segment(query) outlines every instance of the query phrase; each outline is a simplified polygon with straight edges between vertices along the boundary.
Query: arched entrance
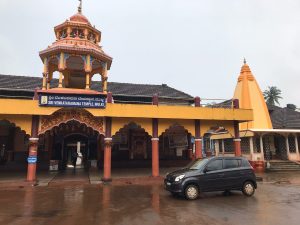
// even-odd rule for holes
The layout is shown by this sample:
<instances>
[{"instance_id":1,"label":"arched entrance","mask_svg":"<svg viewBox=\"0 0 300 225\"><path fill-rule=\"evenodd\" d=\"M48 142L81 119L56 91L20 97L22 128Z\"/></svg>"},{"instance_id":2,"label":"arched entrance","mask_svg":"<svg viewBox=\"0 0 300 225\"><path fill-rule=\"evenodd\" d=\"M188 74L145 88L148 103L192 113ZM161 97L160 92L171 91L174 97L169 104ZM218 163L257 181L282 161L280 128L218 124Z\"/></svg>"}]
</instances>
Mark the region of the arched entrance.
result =
<instances>
[{"instance_id":1,"label":"arched entrance","mask_svg":"<svg viewBox=\"0 0 300 225\"><path fill-rule=\"evenodd\" d=\"M134 122L130 122L130 123L121 128L116 134L112 136L112 167L115 168L122 167L126 168L135 167L151 167L151 153L152 149L151 144L151 138L149 134L140 126Z\"/></svg>"},{"instance_id":2,"label":"arched entrance","mask_svg":"<svg viewBox=\"0 0 300 225\"><path fill-rule=\"evenodd\" d=\"M103 152L103 136L99 132L76 120L71 120L65 123L62 123L58 126L53 127L52 129L40 135L39 146L42 146L43 149L39 149L39 154L43 153L44 157L39 157L41 162L40 168L44 167L45 163L49 168L51 170L64 170L70 168L74 168L72 162L72 156L77 153L78 158L77 159L76 168L84 168L97 167L99 161L101 157L101 149Z\"/></svg>"},{"instance_id":3,"label":"arched entrance","mask_svg":"<svg viewBox=\"0 0 300 225\"><path fill-rule=\"evenodd\" d=\"M23 130L19 127L7 120L0 120L0 170L25 170L27 167L27 163L26 159L28 154L28 145L29 135Z\"/></svg>"},{"instance_id":4,"label":"arched entrance","mask_svg":"<svg viewBox=\"0 0 300 225\"><path fill-rule=\"evenodd\" d=\"M192 158L193 144L191 141L192 136L182 125L175 124L166 129L159 137L159 157L160 161L159 163L160 167L170 167L168 166L177 167L184 166L188 164Z\"/></svg>"}]
</instances>

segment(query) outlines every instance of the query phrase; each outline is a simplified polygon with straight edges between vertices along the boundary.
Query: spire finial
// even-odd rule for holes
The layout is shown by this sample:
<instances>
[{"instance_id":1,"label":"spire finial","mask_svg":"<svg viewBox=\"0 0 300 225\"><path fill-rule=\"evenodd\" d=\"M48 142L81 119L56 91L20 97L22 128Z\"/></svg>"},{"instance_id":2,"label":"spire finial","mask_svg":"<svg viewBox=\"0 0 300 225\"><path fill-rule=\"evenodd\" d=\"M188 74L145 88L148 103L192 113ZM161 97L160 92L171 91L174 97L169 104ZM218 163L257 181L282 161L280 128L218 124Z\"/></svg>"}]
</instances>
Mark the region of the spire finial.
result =
<instances>
[{"instance_id":1,"label":"spire finial","mask_svg":"<svg viewBox=\"0 0 300 225\"><path fill-rule=\"evenodd\" d=\"M245 57L244 58L244 64L246 64L247 63Z\"/></svg>"},{"instance_id":2,"label":"spire finial","mask_svg":"<svg viewBox=\"0 0 300 225\"><path fill-rule=\"evenodd\" d=\"M82 0L79 0L80 4L78 7L78 13L81 13L82 11Z\"/></svg>"}]
</instances>

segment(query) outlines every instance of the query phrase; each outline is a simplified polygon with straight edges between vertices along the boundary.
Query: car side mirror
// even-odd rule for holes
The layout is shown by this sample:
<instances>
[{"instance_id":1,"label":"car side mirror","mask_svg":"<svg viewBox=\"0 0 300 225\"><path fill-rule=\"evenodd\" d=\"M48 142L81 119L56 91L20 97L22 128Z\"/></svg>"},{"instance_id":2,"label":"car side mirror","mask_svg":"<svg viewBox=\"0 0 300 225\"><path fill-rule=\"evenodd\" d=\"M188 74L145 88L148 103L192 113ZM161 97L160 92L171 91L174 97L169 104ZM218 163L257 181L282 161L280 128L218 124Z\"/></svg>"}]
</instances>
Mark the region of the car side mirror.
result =
<instances>
[{"instance_id":1,"label":"car side mirror","mask_svg":"<svg viewBox=\"0 0 300 225\"><path fill-rule=\"evenodd\" d=\"M203 173L207 173L208 171L208 169L206 168L204 168Z\"/></svg>"}]
</instances>

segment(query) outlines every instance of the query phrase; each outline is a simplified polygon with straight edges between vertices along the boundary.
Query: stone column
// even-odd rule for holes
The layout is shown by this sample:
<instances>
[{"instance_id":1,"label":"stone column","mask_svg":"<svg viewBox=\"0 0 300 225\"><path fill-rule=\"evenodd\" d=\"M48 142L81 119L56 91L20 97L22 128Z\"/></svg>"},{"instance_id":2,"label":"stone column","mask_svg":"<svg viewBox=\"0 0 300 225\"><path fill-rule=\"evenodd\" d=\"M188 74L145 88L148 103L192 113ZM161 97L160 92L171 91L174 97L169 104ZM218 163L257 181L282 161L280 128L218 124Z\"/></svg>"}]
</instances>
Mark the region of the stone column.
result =
<instances>
[{"instance_id":1,"label":"stone column","mask_svg":"<svg viewBox=\"0 0 300 225\"><path fill-rule=\"evenodd\" d=\"M112 118L110 117L106 117L105 122L105 133L106 137L104 139L104 145L105 143L104 152L104 172L102 180L107 182L112 180L111 177L111 154L112 140L111 136Z\"/></svg>"},{"instance_id":2,"label":"stone column","mask_svg":"<svg viewBox=\"0 0 300 225\"><path fill-rule=\"evenodd\" d=\"M254 150L253 137L249 137L250 151L250 157L252 161L253 159Z\"/></svg>"},{"instance_id":3,"label":"stone column","mask_svg":"<svg viewBox=\"0 0 300 225\"><path fill-rule=\"evenodd\" d=\"M152 119L152 140L151 138L152 144L152 176L154 177L158 177L159 175L159 146L158 129L158 119L154 119L156 118Z\"/></svg>"},{"instance_id":4,"label":"stone column","mask_svg":"<svg viewBox=\"0 0 300 225\"><path fill-rule=\"evenodd\" d=\"M239 125L238 121L234 121L234 135L235 133L234 144L235 156L240 156L242 155L241 150L241 141L239 131Z\"/></svg>"},{"instance_id":5,"label":"stone column","mask_svg":"<svg viewBox=\"0 0 300 225\"><path fill-rule=\"evenodd\" d=\"M261 159L259 160L264 161L264 155L263 140L263 136L264 135L260 134L260 147Z\"/></svg>"},{"instance_id":6,"label":"stone column","mask_svg":"<svg viewBox=\"0 0 300 225\"><path fill-rule=\"evenodd\" d=\"M287 158L290 159L290 153L289 144L288 135L286 135L285 138L286 147L287 153Z\"/></svg>"},{"instance_id":7,"label":"stone column","mask_svg":"<svg viewBox=\"0 0 300 225\"><path fill-rule=\"evenodd\" d=\"M28 160L27 158L28 163L27 176L27 181L28 181L32 182L36 180L36 166L37 158L38 138L38 132L39 120L39 116L35 115L33 116L32 117L32 121L31 138L29 138L29 147Z\"/></svg>"},{"instance_id":8,"label":"stone column","mask_svg":"<svg viewBox=\"0 0 300 225\"><path fill-rule=\"evenodd\" d=\"M295 145L297 157L299 158L299 147L297 137L297 135L294 136L295 140Z\"/></svg>"}]
</instances>

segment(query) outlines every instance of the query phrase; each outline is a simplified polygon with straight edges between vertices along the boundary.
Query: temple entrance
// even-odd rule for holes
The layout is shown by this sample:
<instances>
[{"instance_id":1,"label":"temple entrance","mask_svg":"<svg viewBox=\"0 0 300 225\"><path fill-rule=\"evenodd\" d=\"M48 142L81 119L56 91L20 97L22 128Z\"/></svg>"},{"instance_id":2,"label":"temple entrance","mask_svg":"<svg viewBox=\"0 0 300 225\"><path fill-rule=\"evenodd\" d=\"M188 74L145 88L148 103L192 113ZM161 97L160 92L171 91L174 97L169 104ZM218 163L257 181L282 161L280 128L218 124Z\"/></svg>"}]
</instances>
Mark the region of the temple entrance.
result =
<instances>
[{"instance_id":1,"label":"temple entrance","mask_svg":"<svg viewBox=\"0 0 300 225\"><path fill-rule=\"evenodd\" d=\"M27 162L26 160L28 152L28 143L29 135L19 127L7 120L0 120L0 171L23 171L27 169Z\"/></svg>"},{"instance_id":2,"label":"temple entrance","mask_svg":"<svg viewBox=\"0 0 300 225\"><path fill-rule=\"evenodd\" d=\"M185 166L192 160L193 150L192 135L182 126L175 124L167 129L167 130L160 135L159 140L159 153L160 167L180 167Z\"/></svg>"},{"instance_id":3,"label":"temple entrance","mask_svg":"<svg viewBox=\"0 0 300 225\"><path fill-rule=\"evenodd\" d=\"M151 167L151 150L152 152L151 143L151 138L149 134L145 130L135 123L132 122L122 128L113 136L112 151L112 167L115 168L120 168L120 167L124 168L141 167L139 168L146 167Z\"/></svg>"},{"instance_id":4,"label":"temple entrance","mask_svg":"<svg viewBox=\"0 0 300 225\"><path fill-rule=\"evenodd\" d=\"M49 170L54 171L62 171L68 169L74 169L74 165L76 169L88 169L93 167L97 168L97 161L100 160L101 154L101 150L104 147L100 144L103 137L99 133L86 125L75 120L72 120L68 122L61 124L57 127L55 127L40 137L40 145L44 147L44 152L48 154L48 158L49 166ZM40 152L43 152L41 149Z\"/></svg>"}]
</instances>

